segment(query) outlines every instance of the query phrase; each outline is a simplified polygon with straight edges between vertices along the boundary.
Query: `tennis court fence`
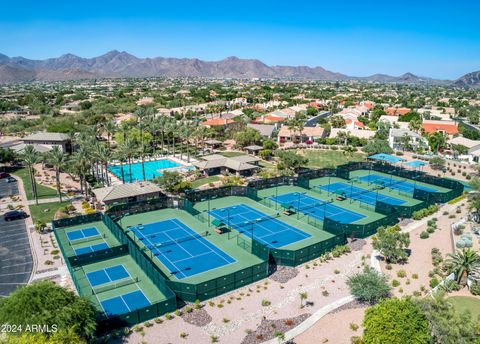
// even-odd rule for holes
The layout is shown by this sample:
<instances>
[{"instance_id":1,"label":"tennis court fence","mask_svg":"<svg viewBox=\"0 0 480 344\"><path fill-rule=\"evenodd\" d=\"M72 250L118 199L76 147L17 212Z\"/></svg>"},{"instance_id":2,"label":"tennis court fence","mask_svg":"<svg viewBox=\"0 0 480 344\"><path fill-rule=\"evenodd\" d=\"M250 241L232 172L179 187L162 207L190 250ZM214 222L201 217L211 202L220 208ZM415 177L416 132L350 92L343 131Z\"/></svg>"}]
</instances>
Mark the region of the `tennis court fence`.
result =
<instances>
[{"instance_id":1,"label":"tennis court fence","mask_svg":"<svg viewBox=\"0 0 480 344\"><path fill-rule=\"evenodd\" d=\"M64 255L66 264L79 295L86 297L92 300L96 300L93 294L92 289L83 270L83 265L99 262L129 254L148 277L165 296L162 300L153 300L151 305L118 316L107 318L104 314L99 312L97 319L100 331L106 331L110 329L134 325L162 315L168 312L172 312L177 308L176 303L176 297L174 293L167 285L165 278L157 271L152 266L144 252L140 252L131 241L129 241L125 234L120 234L118 226L109 215L105 214L95 213L96 214L84 215L69 219L54 220L52 224L55 236L60 249ZM102 221L112 233L120 241L120 245L115 247L82 255L76 256L70 245L68 245L68 239L63 228L81 224L85 224L98 221ZM104 287L95 288L95 293L101 293L108 289L122 286L117 284L116 286L109 285ZM124 285L127 281L120 282Z\"/></svg>"}]
</instances>

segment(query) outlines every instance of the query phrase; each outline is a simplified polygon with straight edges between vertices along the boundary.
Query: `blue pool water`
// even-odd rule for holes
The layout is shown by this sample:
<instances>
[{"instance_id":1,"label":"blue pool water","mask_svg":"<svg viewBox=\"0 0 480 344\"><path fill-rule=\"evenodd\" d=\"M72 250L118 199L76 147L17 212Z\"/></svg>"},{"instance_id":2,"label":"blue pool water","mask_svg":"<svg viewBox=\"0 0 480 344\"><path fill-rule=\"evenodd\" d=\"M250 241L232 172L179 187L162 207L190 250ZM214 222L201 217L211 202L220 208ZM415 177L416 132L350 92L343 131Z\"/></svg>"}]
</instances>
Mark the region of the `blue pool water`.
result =
<instances>
[{"instance_id":1,"label":"blue pool water","mask_svg":"<svg viewBox=\"0 0 480 344\"><path fill-rule=\"evenodd\" d=\"M407 166L409 166L415 168L419 168L424 166L428 164L427 163L422 161L417 160L413 160L415 161L411 161L404 164Z\"/></svg>"},{"instance_id":2,"label":"blue pool water","mask_svg":"<svg viewBox=\"0 0 480 344\"><path fill-rule=\"evenodd\" d=\"M173 161L168 159L159 159L161 160L150 161L144 162L145 176L145 180L151 180L162 175L163 174L157 170L171 168L183 166ZM142 170L142 164L139 162L131 164L132 182L144 180ZM111 172L121 180L122 178L122 169L119 164L114 166L109 166L109 171ZM123 164L123 169L124 179L126 183L130 183L130 169L128 164Z\"/></svg>"}]
</instances>

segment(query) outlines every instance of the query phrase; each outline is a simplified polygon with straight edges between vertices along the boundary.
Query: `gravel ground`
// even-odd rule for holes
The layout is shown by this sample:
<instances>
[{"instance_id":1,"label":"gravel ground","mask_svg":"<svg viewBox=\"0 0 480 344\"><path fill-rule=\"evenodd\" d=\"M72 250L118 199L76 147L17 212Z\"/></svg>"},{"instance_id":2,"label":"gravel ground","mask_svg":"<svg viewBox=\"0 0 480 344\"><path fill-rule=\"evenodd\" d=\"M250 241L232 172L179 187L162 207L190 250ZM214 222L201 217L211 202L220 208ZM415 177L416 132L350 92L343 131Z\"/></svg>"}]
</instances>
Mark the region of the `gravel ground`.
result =
<instances>
[{"instance_id":1,"label":"gravel ground","mask_svg":"<svg viewBox=\"0 0 480 344\"><path fill-rule=\"evenodd\" d=\"M181 318L186 322L193 325L200 327L206 326L208 324L212 321L212 318L204 308L200 308L202 309L196 309L189 313L185 312L181 315Z\"/></svg>"},{"instance_id":2,"label":"gravel ground","mask_svg":"<svg viewBox=\"0 0 480 344\"><path fill-rule=\"evenodd\" d=\"M348 245L352 251L358 251L362 250L362 249L366 244L366 240L362 239L357 239L353 241L350 241L348 244Z\"/></svg>"},{"instance_id":3,"label":"gravel ground","mask_svg":"<svg viewBox=\"0 0 480 344\"><path fill-rule=\"evenodd\" d=\"M312 314L306 313L296 317L283 319L271 320L263 319L258 328L254 331L248 334L243 340L240 344L255 344L263 342L274 338L276 333L280 333L283 334L296 326L308 318Z\"/></svg>"},{"instance_id":4,"label":"gravel ground","mask_svg":"<svg viewBox=\"0 0 480 344\"><path fill-rule=\"evenodd\" d=\"M291 267L281 266L277 268L277 269L273 274L269 276L269 279L281 283L285 283L294 278L298 275L299 271L298 269Z\"/></svg>"}]
</instances>

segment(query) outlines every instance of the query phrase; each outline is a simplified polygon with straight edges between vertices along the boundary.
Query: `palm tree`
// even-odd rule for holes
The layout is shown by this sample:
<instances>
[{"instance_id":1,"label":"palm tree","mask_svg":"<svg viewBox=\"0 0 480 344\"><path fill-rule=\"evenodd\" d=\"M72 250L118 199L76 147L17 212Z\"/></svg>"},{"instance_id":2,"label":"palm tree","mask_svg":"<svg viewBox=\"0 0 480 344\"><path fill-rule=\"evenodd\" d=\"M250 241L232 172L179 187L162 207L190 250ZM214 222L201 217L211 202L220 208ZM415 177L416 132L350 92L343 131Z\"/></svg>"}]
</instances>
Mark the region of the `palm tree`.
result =
<instances>
[{"instance_id":1,"label":"palm tree","mask_svg":"<svg viewBox=\"0 0 480 344\"><path fill-rule=\"evenodd\" d=\"M429 134L428 140L431 150L437 153L438 155L438 151L445 146L446 142L446 138L444 133L440 132L436 132L430 135Z\"/></svg>"},{"instance_id":2,"label":"palm tree","mask_svg":"<svg viewBox=\"0 0 480 344\"><path fill-rule=\"evenodd\" d=\"M337 139L341 141L343 140L343 145L347 147L348 141L351 137L350 133L346 131L339 131L337 135Z\"/></svg>"},{"instance_id":3,"label":"palm tree","mask_svg":"<svg viewBox=\"0 0 480 344\"><path fill-rule=\"evenodd\" d=\"M169 123L168 128L169 136L172 135L172 153L174 157L175 155L175 143L176 145L175 138L177 133L175 132L179 129L178 128L176 121L173 121Z\"/></svg>"},{"instance_id":4,"label":"palm tree","mask_svg":"<svg viewBox=\"0 0 480 344\"><path fill-rule=\"evenodd\" d=\"M196 128L195 136L200 139L202 147L202 153L204 156L205 152L205 139L209 137L210 133L210 129L202 125L201 125Z\"/></svg>"},{"instance_id":5,"label":"palm tree","mask_svg":"<svg viewBox=\"0 0 480 344\"><path fill-rule=\"evenodd\" d=\"M69 167L79 176L81 193L87 194L86 176L91 166L89 157L90 153L84 146L80 146L78 150L74 153L70 162Z\"/></svg>"},{"instance_id":6,"label":"palm tree","mask_svg":"<svg viewBox=\"0 0 480 344\"><path fill-rule=\"evenodd\" d=\"M137 151L136 147L135 142L127 138L127 139L121 146L120 144L119 150L124 157L126 157L128 166L129 168L129 178L131 184L133 182L132 175L132 159Z\"/></svg>"},{"instance_id":7,"label":"palm tree","mask_svg":"<svg viewBox=\"0 0 480 344\"><path fill-rule=\"evenodd\" d=\"M34 148L32 145L27 145L25 148L21 157L26 166L28 170L32 187L32 193L35 200L35 202L38 206L38 199L37 188L35 178L35 172L34 165L40 161L38 153Z\"/></svg>"},{"instance_id":8,"label":"palm tree","mask_svg":"<svg viewBox=\"0 0 480 344\"><path fill-rule=\"evenodd\" d=\"M60 170L64 165L66 161L64 152L61 150L59 146L54 146L51 151L47 153L46 158L47 162L49 162L54 167L55 171L56 185L57 193L59 197L59 201L61 204L62 200L61 186L60 177Z\"/></svg>"},{"instance_id":9,"label":"palm tree","mask_svg":"<svg viewBox=\"0 0 480 344\"><path fill-rule=\"evenodd\" d=\"M115 133L117 128L115 124L111 121L107 121L107 122L103 124L105 132L106 132L107 136L107 147L110 148L111 139L112 139Z\"/></svg>"},{"instance_id":10,"label":"palm tree","mask_svg":"<svg viewBox=\"0 0 480 344\"><path fill-rule=\"evenodd\" d=\"M416 118L412 118L414 119L411 119L408 126L410 130L415 131L413 132L418 132L422 126L421 123L420 119Z\"/></svg>"},{"instance_id":11,"label":"palm tree","mask_svg":"<svg viewBox=\"0 0 480 344\"><path fill-rule=\"evenodd\" d=\"M95 147L95 156L100 166L101 179L109 186L110 185L110 181L108 175L108 161L110 160L111 156L110 152L104 145L100 144L97 143Z\"/></svg>"},{"instance_id":12,"label":"palm tree","mask_svg":"<svg viewBox=\"0 0 480 344\"><path fill-rule=\"evenodd\" d=\"M121 146L120 149L116 150L114 153L115 158L119 160L120 164L120 168L122 181L123 185L125 183L125 179L124 168L123 164L127 158L125 154L125 151L121 149Z\"/></svg>"},{"instance_id":13,"label":"palm tree","mask_svg":"<svg viewBox=\"0 0 480 344\"><path fill-rule=\"evenodd\" d=\"M446 263L450 270L450 271L454 272L458 283L465 286L468 275L472 272L480 272L480 255L476 252L470 248L466 248L468 249L459 250L454 254L449 254Z\"/></svg>"}]
</instances>

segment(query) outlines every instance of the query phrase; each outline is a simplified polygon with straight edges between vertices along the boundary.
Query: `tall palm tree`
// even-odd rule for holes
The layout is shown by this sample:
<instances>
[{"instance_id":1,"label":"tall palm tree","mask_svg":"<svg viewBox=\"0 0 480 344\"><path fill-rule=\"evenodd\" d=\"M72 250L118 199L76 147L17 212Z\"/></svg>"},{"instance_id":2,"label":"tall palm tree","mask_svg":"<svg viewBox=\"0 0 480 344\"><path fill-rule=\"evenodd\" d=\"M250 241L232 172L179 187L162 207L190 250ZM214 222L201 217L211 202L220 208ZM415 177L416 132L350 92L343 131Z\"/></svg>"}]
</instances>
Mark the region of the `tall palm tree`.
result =
<instances>
[{"instance_id":1,"label":"tall palm tree","mask_svg":"<svg viewBox=\"0 0 480 344\"><path fill-rule=\"evenodd\" d=\"M72 156L69 164L68 164L72 171L79 176L81 193L87 195L87 187L86 176L90 168L90 160L89 158L90 152L81 145L76 152Z\"/></svg>"},{"instance_id":2,"label":"tall palm tree","mask_svg":"<svg viewBox=\"0 0 480 344\"><path fill-rule=\"evenodd\" d=\"M450 270L455 273L458 284L466 285L466 280L470 272L480 272L480 255L476 252L470 248L461 250L457 250L455 254L449 254L446 263Z\"/></svg>"},{"instance_id":3,"label":"tall palm tree","mask_svg":"<svg viewBox=\"0 0 480 344\"><path fill-rule=\"evenodd\" d=\"M127 158L125 154L125 151L121 149L121 147L115 151L114 154L115 158L119 160L120 164L120 168L122 181L123 185L125 182L125 178L124 167L123 165L124 163Z\"/></svg>"},{"instance_id":4,"label":"tall palm tree","mask_svg":"<svg viewBox=\"0 0 480 344\"><path fill-rule=\"evenodd\" d=\"M28 170L32 187L32 193L35 200L35 202L38 206L38 200L37 187L35 179L35 172L34 165L40 161L38 152L36 151L32 145L27 145L25 148L21 157Z\"/></svg>"},{"instance_id":5,"label":"tall palm tree","mask_svg":"<svg viewBox=\"0 0 480 344\"><path fill-rule=\"evenodd\" d=\"M102 144L98 143L95 145L95 149L94 154L97 160L99 167L101 179L109 186L110 182L108 174L108 161L110 160L111 156L110 151Z\"/></svg>"},{"instance_id":6,"label":"tall palm tree","mask_svg":"<svg viewBox=\"0 0 480 344\"><path fill-rule=\"evenodd\" d=\"M59 146L54 146L51 151L46 154L46 158L47 162L54 166L54 170L55 168L56 187L59 200L60 204L62 201L61 185L60 176L60 169L64 166L66 161L66 157L64 153L60 148Z\"/></svg>"},{"instance_id":7,"label":"tall palm tree","mask_svg":"<svg viewBox=\"0 0 480 344\"><path fill-rule=\"evenodd\" d=\"M416 118L412 118L414 119L411 119L408 126L410 130L415 131L413 132L418 132L422 126L421 123L420 119Z\"/></svg>"},{"instance_id":8,"label":"tall palm tree","mask_svg":"<svg viewBox=\"0 0 480 344\"><path fill-rule=\"evenodd\" d=\"M137 151L135 142L127 138L127 139L123 144L119 146L119 150L124 157L126 157L128 166L129 168L129 180L131 184L133 182L132 175L132 160L135 155Z\"/></svg>"},{"instance_id":9,"label":"tall palm tree","mask_svg":"<svg viewBox=\"0 0 480 344\"><path fill-rule=\"evenodd\" d=\"M106 121L108 122L104 123L104 129L107 135L107 147L110 148L111 143L111 139L112 139L117 129L116 125L111 121Z\"/></svg>"},{"instance_id":10,"label":"tall palm tree","mask_svg":"<svg viewBox=\"0 0 480 344\"><path fill-rule=\"evenodd\" d=\"M446 137L444 133L440 132L436 132L428 136L428 142L432 150L438 154L439 150L445 146L446 142Z\"/></svg>"},{"instance_id":11,"label":"tall palm tree","mask_svg":"<svg viewBox=\"0 0 480 344\"><path fill-rule=\"evenodd\" d=\"M175 120L174 120L169 123L168 128L169 136L172 135L172 152L173 156L175 156L175 152L176 146L175 148L176 141L176 137L178 128L177 124Z\"/></svg>"}]
</instances>

